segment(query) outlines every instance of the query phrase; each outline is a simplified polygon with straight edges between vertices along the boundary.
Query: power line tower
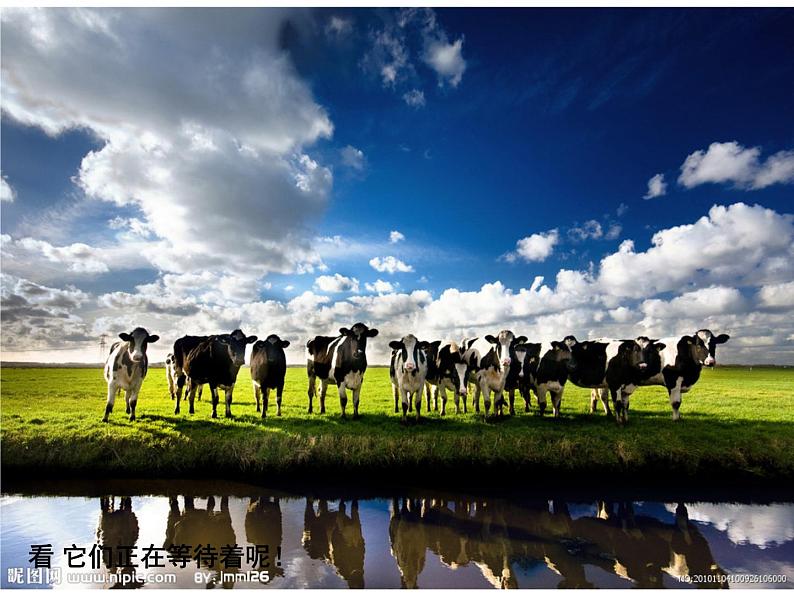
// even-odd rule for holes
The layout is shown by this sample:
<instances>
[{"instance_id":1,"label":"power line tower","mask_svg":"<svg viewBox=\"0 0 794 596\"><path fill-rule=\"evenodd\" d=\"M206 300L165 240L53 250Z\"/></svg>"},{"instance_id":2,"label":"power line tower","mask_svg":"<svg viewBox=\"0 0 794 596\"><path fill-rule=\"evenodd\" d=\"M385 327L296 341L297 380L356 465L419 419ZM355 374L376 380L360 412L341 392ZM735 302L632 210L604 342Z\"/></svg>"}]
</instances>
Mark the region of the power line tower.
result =
<instances>
[{"instance_id":1,"label":"power line tower","mask_svg":"<svg viewBox=\"0 0 794 596\"><path fill-rule=\"evenodd\" d=\"M105 358L105 352L107 344L107 334L100 334L99 349L99 354L100 362L103 362Z\"/></svg>"}]
</instances>

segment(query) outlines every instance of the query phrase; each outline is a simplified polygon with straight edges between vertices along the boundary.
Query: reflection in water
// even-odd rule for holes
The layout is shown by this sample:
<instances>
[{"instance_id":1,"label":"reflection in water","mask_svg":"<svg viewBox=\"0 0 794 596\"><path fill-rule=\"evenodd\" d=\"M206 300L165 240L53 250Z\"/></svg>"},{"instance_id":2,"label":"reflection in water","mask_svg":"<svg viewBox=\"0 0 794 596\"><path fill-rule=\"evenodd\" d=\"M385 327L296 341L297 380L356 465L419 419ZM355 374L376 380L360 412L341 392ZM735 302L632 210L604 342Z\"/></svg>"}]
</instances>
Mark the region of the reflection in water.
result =
<instances>
[{"instance_id":1,"label":"reflection in water","mask_svg":"<svg viewBox=\"0 0 794 596\"><path fill-rule=\"evenodd\" d=\"M346 512L347 506L344 500L340 502L338 510L330 511L326 500L318 500L318 506L315 511L313 500L307 499L304 516L304 530L302 542L306 551L312 559L322 560L336 567L337 572L347 583L350 588L364 588L364 556L365 552L358 501L354 499L350 506L350 517Z\"/></svg>"},{"instance_id":2,"label":"reflection in water","mask_svg":"<svg viewBox=\"0 0 794 596\"><path fill-rule=\"evenodd\" d=\"M226 545L236 545L236 539L231 520L228 496L221 497L219 511L215 511L215 497L208 497L206 509L197 509L194 504L194 497L184 496L184 509L180 511L177 497L169 498L169 512L166 528L164 548L169 549L174 545L190 545L195 548L204 545L211 545L217 550ZM216 573L209 583L208 588L220 584L225 588L233 587L233 581L220 582L222 572L235 573L239 568L232 559L227 564L221 561L220 557L209 559L202 559L202 566Z\"/></svg>"},{"instance_id":3,"label":"reflection in water","mask_svg":"<svg viewBox=\"0 0 794 596\"><path fill-rule=\"evenodd\" d=\"M101 497L99 522L95 525L96 499L53 497L2 498L2 586L7 586L7 567L26 567L30 544L52 541L56 555L73 542L89 551L94 543L103 548L99 562L108 573L142 573L141 549L163 540L163 547L191 545L189 563L183 568L168 564L160 571L177 573L175 587L352 587L422 587L571 588L622 587L660 588L684 586L676 578L687 575L713 577L729 573L788 574L788 588L794 571L794 530L790 523L774 524L774 520L794 519L794 504L754 505L708 503L686 504L596 501L588 503L431 496L339 501L252 492L253 497ZM243 555L239 565L219 557L194 562L194 548L210 544L218 550L238 542ZM245 554L256 545L267 545L269 561L251 560ZM125 547L138 546L136 561L119 559ZM720 588L741 586L699 581L698 587ZM244 574L267 569L269 578ZM67 573L65 556L53 561ZM123 587L143 587L140 582ZM158 585L147 578L149 588Z\"/></svg>"},{"instance_id":4,"label":"reflection in water","mask_svg":"<svg viewBox=\"0 0 794 596\"><path fill-rule=\"evenodd\" d=\"M135 545L138 539L139 529L137 517L132 511L131 497L121 497L116 509L116 497L101 497L100 502L101 512L97 529L97 543L102 549L103 562L107 570L112 574L121 573L130 574L134 573L133 561L122 547L130 547ZM141 583L131 583L124 587L141 587Z\"/></svg>"}]
</instances>

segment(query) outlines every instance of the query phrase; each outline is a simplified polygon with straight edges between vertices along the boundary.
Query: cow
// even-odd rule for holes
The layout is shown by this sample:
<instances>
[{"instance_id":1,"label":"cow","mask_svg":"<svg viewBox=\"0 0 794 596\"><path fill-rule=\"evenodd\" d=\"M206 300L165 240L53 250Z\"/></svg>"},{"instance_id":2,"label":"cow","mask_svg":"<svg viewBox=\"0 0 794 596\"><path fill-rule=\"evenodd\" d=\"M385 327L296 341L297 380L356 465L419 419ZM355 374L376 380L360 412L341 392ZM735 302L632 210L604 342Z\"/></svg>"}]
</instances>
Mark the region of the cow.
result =
<instances>
[{"instance_id":1,"label":"cow","mask_svg":"<svg viewBox=\"0 0 794 596\"><path fill-rule=\"evenodd\" d=\"M569 380L578 386L591 389L591 414L595 407L594 396L601 397L606 415L611 415L605 393L598 389L606 389L611 396L618 423L626 423L628 416L629 398L641 381L659 372L660 368L659 352L665 348L665 344L642 336L632 340L591 340L579 342L574 336L568 336L565 340L572 352L572 357L569 363Z\"/></svg>"},{"instance_id":2,"label":"cow","mask_svg":"<svg viewBox=\"0 0 794 596\"><path fill-rule=\"evenodd\" d=\"M173 347L171 369L171 382L169 382L169 390L173 390L172 397L176 402L174 414L179 414L182 394L187 382L187 378L184 372L184 363L187 355L200 344L210 338L211 336L198 336L186 335L176 340ZM235 335L239 338L242 333L240 330L235 330L232 334L224 335L212 336L222 338ZM198 391L198 398L200 401L203 390L203 384L196 384Z\"/></svg>"},{"instance_id":3,"label":"cow","mask_svg":"<svg viewBox=\"0 0 794 596\"><path fill-rule=\"evenodd\" d=\"M188 397L190 406L189 413L194 414L194 398L197 387L205 383L209 384L212 396L212 418L217 418L218 392L219 387L225 391L225 417L232 418L231 407L234 387L239 369L245 362L245 350L247 345L256 341L257 335L247 336L239 329L227 335L211 336L201 342L186 355L182 367L188 381ZM179 393L176 406L178 412L179 404Z\"/></svg>"},{"instance_id":4,"label":"cow","mask_svg":"<svg viewBox=\"0 0 794 596\"><path fill-rule=\"evenodd\" d=\"M485 417L488 418L491 402L491 392L494 392L494 414L502 415L503 411L504 399L503 392L512 361L515 357L515 345L525 342L527 338L523 336L516 337L510 330L502 330L497 336L487 335L483 338L465 340L464 344L467 348L464 357L473 373L475 386L475 393L474 397L475 411L479 411L479 394L482 393L485 409Z\"/></svg>"},{"instance_id":5,"label":"cow","mask_svg":"<svg viewBox=\"0 0 794 596\"><path fill-rule=\"evenodd\" d=\"M464 351L455 341L447 341L442 344L438 342L431 342L426 350L428 357L428 373L426 379L426 393L429 406L432 391L436 410L438 406L439 392L441 396L441 415L445 416L446 410L447 397L446 390L453 391L456 413L460 414L460 402L462 397L463 409L464 413L467 412L467 388L469 377L469 369L468 364L463 357Z\"/></svg>"},{"instance_id":6,"label":"cow","mask_svg":"<svg viewBox=\"0 0 794 596\"><path fill-rule=\"evenodd\" d=\"M691 335L685 335L679 338L662 339L666 346L661 352L661 364L659 373L641 381L640 385L661 385L667 389L672 410L672 417L674 421L680 420L680 407L682 399L681 395L689 391L698 380L703 366L712 367L716 365L716 346L728 341L731 337L726 334L714 335L709 329L702 329Z\"/></svg>"},{"instance_id":7,"label":"cow","mask_svg":"<svg viewBox=\"0 0 794 596\"><path fill-rule=\"evenodd\" d=\"M107 422L114 405L115 397L121 390L125 391L126 410L130 421L135 421L135 411L138 397L142 383L148 371L148 358L146 352L149 343L153 343L159 340L159 335L151 335L143 327L138 327L129 333L120 333L119 337L122 341L113 343L105 365L104 374L107 385L107 401L103 421Z\"/></svg>"},{"instance_id":8,"label":"cow","mask_svg":"<svg viewBox=\"0 0 794 596\"><path fill-rule=\"evenodd\" d=\"M571 357L570 345L564 340L540 343L522 343L515 346L516 359L523 359L522 372L518 379L517 387L525 402L525 411L529 412L530 398L530 391L534 392L537 398L539 407L538 414L543 417L547 406L546 395L550 394L552 398L552 404L554 417L560 417L560 404L569 372L568 368ZM508 390L511 411L513 411L514 396L515 390Z\"/></svg>"},{"instance_id":9,"label":"cow","mask_svg":"<svg viewBox=\"0 0 794 596\"><path fill-rule=\"evenodd\" d=\"M407 420L408 406L413 398L417 422L420 417L421 401L428 369L426 350L429 346L428 342L419 341L413 334L408 334L400 340L390 341L389 346L392 350L390 362L390 376L395 404L395 411L397 411L398 397L402 404L402 419Z\"/></svg>"},{"instance_id":10,"label":"cow","mask_svg":"<svg viewBox=\"0 0 794 596\"><path fill-rule=\"evenodd\" d=\"M282 396L287 365L284 349L290 345L290 341L282 340L276 334L270 334L265 341L258 341L253 345L250 367L254 393L257 404L257 411L260 412L260 395L262 399L261 416L266 417L270 389L276 389L277 416L281 416Z\"/></svg>"},{"instance_id":11,"label":"cow","mask_svg":"<svg viewBox=\"0 0 794 596\"><path fill-rule=\"evenodd\" d=\"M176 372L176 363L174 353L170 353L166 355L165 363L165 367L170 396L172 401L176 399L177 383L178 375ZM203 392L203 385L198 388L197 398L200 402Z\"/></svg>"},{"instance_id":12,"label":"cow","mask_svg":"<svg viewBox=\"0 0 794 596\"><path fill-rule=\"evenodd\" d=\"M316 379L320 379L320 413L325 414L325 398L328 383L338 385L342 417L346 418L347 389L352 390L353 398L354 419L358 417L359 398L364 375L367 367L366 352L367 339L378 335L378 330L368 328L364 323L357 323L350 328L340 328L338 337L317 336L307 342L308 358L307 362L309 413L313 413L313 398L315 394Z\"/></svg>"}]
</instances>

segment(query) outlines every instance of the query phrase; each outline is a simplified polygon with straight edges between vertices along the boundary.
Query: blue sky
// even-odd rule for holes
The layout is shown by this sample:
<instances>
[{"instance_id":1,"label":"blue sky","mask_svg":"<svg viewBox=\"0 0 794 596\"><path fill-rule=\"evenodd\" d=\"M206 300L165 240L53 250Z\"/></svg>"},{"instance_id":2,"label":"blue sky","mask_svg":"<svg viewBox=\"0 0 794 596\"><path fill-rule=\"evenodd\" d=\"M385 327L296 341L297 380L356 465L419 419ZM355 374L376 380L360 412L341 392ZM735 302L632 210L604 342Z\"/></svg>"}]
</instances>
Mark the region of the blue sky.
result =
<instances>
[{"instance_id":1,"label":"blue sky","mask_svg":"<svg viewBox=\"0 0 794 596\"><path fill-rule=\"evenodd\" d=\"M183 333L223 331L241 325L262 335L275 331L297 344L289 358L301 361L304 338L364 319L396 337L410 331L429 337L456 337L508 327L537 339L628 334L670 335L712 326L738 339L724 347L729 361L794 363L794 326L785 323L794 308L792 185L794 181L794 55L792 10L552 9L389 9L129 11L3 11L2 209L4 358L94 360L98 336L141 323L171 341Z\"/></svg>"}]
</instances>

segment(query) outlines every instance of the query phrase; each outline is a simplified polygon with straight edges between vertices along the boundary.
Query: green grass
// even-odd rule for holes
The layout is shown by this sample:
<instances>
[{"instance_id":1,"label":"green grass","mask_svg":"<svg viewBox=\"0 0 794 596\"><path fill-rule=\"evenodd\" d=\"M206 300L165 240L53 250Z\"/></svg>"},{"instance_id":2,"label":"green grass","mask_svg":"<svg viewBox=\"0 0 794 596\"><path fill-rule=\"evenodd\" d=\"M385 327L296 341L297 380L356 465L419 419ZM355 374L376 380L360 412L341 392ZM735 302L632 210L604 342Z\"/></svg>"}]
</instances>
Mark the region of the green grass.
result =
<instances>
[{"instance_id":1,"label":"green grass","mask_svg":"<svg viewBox=\"0 0 794 596\"><path fill-rule=\"evenodd\" d=\"M416 425L402 425L394 412L387 368L371 368L365 376L359 420L341 420L337 390L329 387L326 415L307 414L305 369L288 369L282 417L276 418L274 397L266 421L257 416L248 368L241 369L232 408L235 418L225 420L221 401L218 420L212 420L208 390L191 417L184 406L180 415L174 415L163 369L152 369L142 388L137 410L138 420L130 424L124 412L124 401L118 399L109 423L103 425L106 389L100 369L3 369L0 384L2 391L2 471L31 476L41 473L80 476L128 476L158 478L219 476L264 482L287 478L323 478L431 482L452 478L475 487L482 483L543 483L594 478L605 482L634 481L730 484L741 481L784 484L794 479L794 369L736 368L705 370L698 385L683 398L682 421L673 423L666 392L660 387L641 388L632 396L630 421L623 429L600 413L589 415L589 391L567 385L560 420L537 417L535 401L530 414L521 413L498 422L484 422L481 415L448 413L443 419L433 411Z\"/></svg>"}]
</instances>

